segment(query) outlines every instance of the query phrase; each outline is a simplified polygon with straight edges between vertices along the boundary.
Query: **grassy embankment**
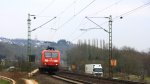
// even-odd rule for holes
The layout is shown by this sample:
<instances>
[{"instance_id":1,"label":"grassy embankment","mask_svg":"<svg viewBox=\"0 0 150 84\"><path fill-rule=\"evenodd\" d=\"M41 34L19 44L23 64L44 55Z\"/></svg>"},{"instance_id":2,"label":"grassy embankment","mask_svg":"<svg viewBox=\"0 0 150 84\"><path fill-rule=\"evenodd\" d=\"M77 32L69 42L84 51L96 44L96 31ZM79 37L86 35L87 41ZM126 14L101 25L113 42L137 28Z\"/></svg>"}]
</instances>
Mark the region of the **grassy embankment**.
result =
<instances>
[{"instance_id":1,"label":"grassy embankment","mask_svg":"<svg viewBox=\"0 0 150 84\"><path fill-rule=\"evenodd\" d=\"M10 82L2 79L0 79L0 84L12 84Z\"/></svg>"}]
</instances>

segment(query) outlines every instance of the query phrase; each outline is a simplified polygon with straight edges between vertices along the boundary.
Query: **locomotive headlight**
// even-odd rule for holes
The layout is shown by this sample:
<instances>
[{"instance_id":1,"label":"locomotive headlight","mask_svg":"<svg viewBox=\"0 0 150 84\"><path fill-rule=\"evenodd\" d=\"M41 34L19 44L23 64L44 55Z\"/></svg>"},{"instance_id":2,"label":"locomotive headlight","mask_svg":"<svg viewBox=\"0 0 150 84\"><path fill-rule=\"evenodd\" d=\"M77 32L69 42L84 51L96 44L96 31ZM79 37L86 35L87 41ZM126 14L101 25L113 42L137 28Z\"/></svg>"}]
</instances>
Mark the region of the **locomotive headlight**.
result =
<instances>
[{"instance_id":1,"label":"locomotive headlight","mask_svg":"<svg viewBox=\"0 0 150 84\"><path fill-rule=\"evenodd\" d=\"M54 60L54 62L58 62L58 60Z\"/></svg>"},{"instance_id":2,"label":"locomotive headlight","mask_svg":"<svg viewBox=\"0 0 150 84\"><path fill-rule=\"evenodd\" d=\"M45 62L48 62L48 59L45 59Z\"/></svg>"}]
</instances>

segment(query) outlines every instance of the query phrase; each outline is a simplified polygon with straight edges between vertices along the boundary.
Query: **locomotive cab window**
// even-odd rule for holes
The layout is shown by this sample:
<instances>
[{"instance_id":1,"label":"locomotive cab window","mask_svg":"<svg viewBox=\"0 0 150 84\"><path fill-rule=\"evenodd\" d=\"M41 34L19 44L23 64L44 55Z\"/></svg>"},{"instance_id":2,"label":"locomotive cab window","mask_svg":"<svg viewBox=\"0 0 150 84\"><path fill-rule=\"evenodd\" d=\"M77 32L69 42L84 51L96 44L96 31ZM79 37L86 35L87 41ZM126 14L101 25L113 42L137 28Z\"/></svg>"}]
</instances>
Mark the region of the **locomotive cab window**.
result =
<instances>
[{"instance_id":1,"label":"locomotive cab window","mask_svg":"<svg viewBox=\"0 0 150 84\"><path fill-rule=\"evenodd\" d=\"M52 53L52 58L57 58L58 57L58 53Z\"/></svg>"},{"instance_id":2,"label":"locomotive cab window","mask_svg":"<svg viewBox=\"0 0 150 84\"><path fill-rule=\"evenodd\" d=\"M53 51L53 53L49 52L45 52L45 57L48 58L57 58L58 57L58 53L54 53Z\"/></svg>"},{"instance_id":3,"label":"locomotive cab window","mask_svg":"<svg viewBox=\"0 0 150 84\"><path fill-rule=\"evenodd\" d=\"M51 57L51 53L49 52L45 52L45 57Z\"/></svg>"}]
</instances>

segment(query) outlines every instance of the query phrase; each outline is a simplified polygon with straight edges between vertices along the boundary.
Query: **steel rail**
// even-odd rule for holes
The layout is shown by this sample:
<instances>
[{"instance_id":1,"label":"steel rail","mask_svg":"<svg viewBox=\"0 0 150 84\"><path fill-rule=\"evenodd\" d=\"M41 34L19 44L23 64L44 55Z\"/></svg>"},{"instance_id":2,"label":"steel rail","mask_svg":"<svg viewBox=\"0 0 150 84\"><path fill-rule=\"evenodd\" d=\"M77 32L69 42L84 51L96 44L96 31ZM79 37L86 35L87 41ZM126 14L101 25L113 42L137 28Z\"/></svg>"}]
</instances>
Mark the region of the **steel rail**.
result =
<instances>
[{"instance_id":1,"label":"steel rail","mask_svg":"<svg viewBox=\"0 0 150 84\"><path fill-rule=\"evenodd\" d=\"M94 84L92 83L101 84L105 83L106 84L106 83L113 84L146 84L144 82L140 82L130 81L125 80L113 79L101 77L94 76L80 73L70 72L59 72L58 76L59 75L60 76L69 78L75 80L80 80L88 83L89 84Z\"/></svg>"}]
</instances>

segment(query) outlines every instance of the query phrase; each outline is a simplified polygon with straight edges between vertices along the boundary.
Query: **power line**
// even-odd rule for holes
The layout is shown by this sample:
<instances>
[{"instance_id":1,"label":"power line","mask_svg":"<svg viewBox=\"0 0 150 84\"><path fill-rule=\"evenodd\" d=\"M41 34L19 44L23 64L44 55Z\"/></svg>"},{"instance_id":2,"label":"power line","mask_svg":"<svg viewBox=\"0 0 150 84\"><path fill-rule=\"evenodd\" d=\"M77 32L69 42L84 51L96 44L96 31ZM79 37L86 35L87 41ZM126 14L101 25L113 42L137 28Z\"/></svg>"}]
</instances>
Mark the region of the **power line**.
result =
<instances>
[{"instance_id":1,"label":"power line","mask_svg":"<svg viewBox=\"0 0 150 84\"><path fill-rule=\"evenodd\" d=\"M78 1L76 0L73 1L73 2L62 11L55 17L58 17L64 13L70 8L72 7L70 6L74 6L72 5ZM53 1L55 0L51 1L51 3L44 8L38 15L43 12L53 3L55 2ZM33 28L33 31L37 29L36 27L34 30ZM48 16L42 16L45 17L50 17ZM38 27L39 29L42 25ZM48 22L50 21L46 22L47 25ZM55 33L57 30L56 28L56 30ZM41 16L40 15L40 17L41 17Z\"/></svg>"},{"instance_id":2,"label":"power line","mask_svg":"<svg viewBox=\"0 0 150 84\"><path fill-rule=\"evenodd\" d=\"M39 12L36 16L39 16L41 14L54 3L55 0L52 0L44 9Z\"/></svg>"},{"instance_id":3,"label":"power line","mask_svg":"<svg viewBox=\"0 0 150 84\"><path fill-rule=\"evenodd\" d=\"M69 18L67 21L57 28L57 31L53 32L56 33L61 28L65 25L70 22L72 19L74 19L76 16L79 15L81 12L83 12L87 7L89 7L91 4L95 2L95 0L92 1L92 2L89 3L88 5L87 5L83 8L76 14L72 16L71 18ZM54 34L53 34L54 35ZM53 37L54 37L54 36Z\"/></svg>"},{"instance_id":4,"label":"power line","mask_svg":"<svg viewBox=\"0 0 150 84\"><path fill-rule=\"evenodd\" d=\"M76 14L74 15L70 18L63 24L57 29L60 29L61 28L69 22L78 15L88 7L94 2L96 1L94 0L91 2L82 9Z\"/></svg>"},{"instance_id":5,"label":"power line","mask_svg":"<svg viewBox=\"0 0 150 84\"><path fill-rule=\"evenodd\" d=\"M81 22L86 18L82 19L79 25L74 28L76 29L69 34L71 35L68 35L68 38L73 36L76 32L77 31L79 31L75 28L78 28L82 25L85 25L86 23L81 24L83 23Z\"/></svg>"},{"instance_id":6,"label":"power line","mask_svg":"<svg viewBox=\"0 0 150 84\"><path fill-rule=\"evenodd\" d=\"M118 4L123 0L120 0L110 5L103 9L98 11L99 12L92 13L95 15L99 13L108 9L117 4ZM91 15L92 15L92 14L91 13Z\"/></svg>"},{"instance_id":7,"label":"power line","mask_svg":"<svg viewBox=\"0 0 150 84\"><path fill-rule=\"evenodd\" d=\"M70 8L74 5L72 4L74 4L78 1L76 0L75 0L70 4L66 7L66 8L56 15L56 17L58 17L64 13ZM49 6L51 6L52 3L54 3L55 0L52 0L54 1L50 1L52 2L48 5L38 14L37 13L38 17L39 15L40 14L46 10ZM39 16L41 17L50 17L50 16Z\"/></svg>"},{"instance_id":8,"label":"power line","mask_svg":"<svg viewBox=\"0 0 150 84\"><path fill-rule=\"evenodd\" d=\"M119 16L117 16L114 18L112 19L114 20L123 16L133 13L133 12L138 10L149 5L150 5L150 2L147 3L142 5L136 8L124 13ZM78 36L71 41L73 41L77 39L82 36L82 35L86 33L87 32L84 32L82 33ZM106 23L108 22L102 22L104 23L100 24L101 25L105 24ZM97 27L97 26L96 25L96 27Z\"/></svg>"},{"instance_id":9,"label":"power line","mask_svg":"<svg viewBox=\"0 0 150 84\"><path fill-rule=\"evenodd\" d=\"M149 2L147 3L146 3L136 8L124 13L119 16L117 16L114 18L112 19L115 19L119 17L127 15L133 13L133 12L138 10L149 5L150 5L150 2Z\"/></svg>"},{"instance_id":10,"label":"power line","mask_svg":"<svg viewBox=\"0 0 150 84\"><path fill-rule=\"evenodd\" d=\"M99 11L92 14L97 14L106 10L117 4L118 4L123 0L120 0L110 5ZM74 31L69 35L67 36L71 36L78 30ZM76 27L76 28L81 26L81 22L79 25L79 26ZM88 22L84 23L85 24ZM92 15L91 13L90 15Z\"/></svg>"},{"instance_id":11,"label":"power line","mask_svg":"<svg viewBox=\"0 0 150 84\"><path fill-rule=\"evenodd\" d=\"M150 5L150 2L149 2L147 3L146 3L142 5L131 10L120 15L113 18L111 19L114 20L118 18L121 18L122 20L123 16L124 16L128 15L140 9L149 5ZM108 22L106 21L100 24L101 25L106 24Z\"/></svg>"},{"instance_id":12,"label":"power line","mask_svg":"<svg viewBox=\"0 0 150 84\"><path fill-rule=\"evenodd\" d=\"M38 27L33 29L34 30L29 31L31 32L36 30L40 28L45 25L51 21L57 17L55 17L51 19Z\"/></svg>"},{"instance_id":13,"label":"power line","mask_svg":"<svg viewBox=\"0 0 150 84\"><path fill-rule=\"evenodd\" d=\"M77 16L78 15L88 7L93 3L96 1L94 0L92 2L87 5L82 9L74 16Z\"/></svg>"},{"instance_id":14,"label":"power line","mask_svg":"<svg viewBox=\"0 0 150 84\"><path fill-rule=\"evenodd\" d=\"M78 0L74 0L73 2L62 11L57 15L57 17L61 15L67 10L73 6L73 3L74 5L77 1Z\"/></svg>"},{"instance_id":15,"label":"power line","mask_svg":"<svg viewBox=\"0 0 150 84\"><path fill-rule=\"evenodd\" d=\"M124 16L128 15L140 9L149 5L150 5L150 2L149 2L147 3L146 3L131 10L120 15L113 18L112 19L114 20L118 18L121 18L122 20L123 16ZM100 24L101 25L108 23L107 22L107 21Z\"/></svg>"}]
</instances>

